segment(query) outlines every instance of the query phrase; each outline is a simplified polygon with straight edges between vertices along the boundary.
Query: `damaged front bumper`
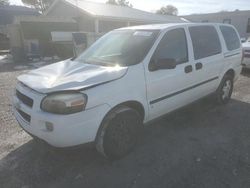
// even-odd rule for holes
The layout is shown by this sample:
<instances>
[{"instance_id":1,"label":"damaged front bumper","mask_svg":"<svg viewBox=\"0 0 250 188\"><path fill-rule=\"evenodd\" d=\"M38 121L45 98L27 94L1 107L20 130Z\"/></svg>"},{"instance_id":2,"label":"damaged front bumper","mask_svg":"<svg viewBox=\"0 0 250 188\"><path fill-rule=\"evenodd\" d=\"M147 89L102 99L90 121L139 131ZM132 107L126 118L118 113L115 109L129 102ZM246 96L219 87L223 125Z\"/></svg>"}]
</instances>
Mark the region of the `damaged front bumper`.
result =
<instances>
[{"instance_id":1,"label":"damaged front bumper","mask_svg":"<svg viewBox=\"0 0 250 188\"><path fill-rule=\"evenodd\" d=\"M13 111L16 118L21 127L30 134L43 140L49 144L56 147L69 147L87 143L94 141L99 127L102 121L105 114L111 108L107 105L103 105L88 109L82 112L77 113L68 115L61 115L53 114L45 112L40 109L40 104L42 100L46 95L39 93L20 83L16 87L17 92L13 97Z\"/></svg>"}]
</instances>

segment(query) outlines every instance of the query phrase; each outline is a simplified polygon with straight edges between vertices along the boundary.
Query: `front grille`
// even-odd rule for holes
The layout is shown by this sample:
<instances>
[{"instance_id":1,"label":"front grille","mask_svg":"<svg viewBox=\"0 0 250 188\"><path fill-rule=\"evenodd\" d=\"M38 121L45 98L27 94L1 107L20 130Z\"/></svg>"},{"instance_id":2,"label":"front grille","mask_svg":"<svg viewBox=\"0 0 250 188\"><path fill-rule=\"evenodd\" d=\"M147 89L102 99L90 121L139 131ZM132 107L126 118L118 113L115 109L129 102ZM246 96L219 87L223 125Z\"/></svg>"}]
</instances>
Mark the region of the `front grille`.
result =
<instances>
[{"instance_id":1,"label":"front grille","mask_svg":"<svg viewBox=\"0 0 250 188\"><path fill-rule=\"evenodd\" d=\"M21 115L24 120L30 123L31 119L31 116L26 113L22 111L17 109L18 113Z\"/></svg>"},{"instance_id":2,"label":"front grille","mask_svg":"<svg viewBox=\"0 0 250 188\"><path fill-rule=\"evenodd\" d=\"M33 106L33 99L32 99L18 91L17 89L16 91L16 95L18 99L28 106L31 107Z\"/></svg>"}]
</instances>

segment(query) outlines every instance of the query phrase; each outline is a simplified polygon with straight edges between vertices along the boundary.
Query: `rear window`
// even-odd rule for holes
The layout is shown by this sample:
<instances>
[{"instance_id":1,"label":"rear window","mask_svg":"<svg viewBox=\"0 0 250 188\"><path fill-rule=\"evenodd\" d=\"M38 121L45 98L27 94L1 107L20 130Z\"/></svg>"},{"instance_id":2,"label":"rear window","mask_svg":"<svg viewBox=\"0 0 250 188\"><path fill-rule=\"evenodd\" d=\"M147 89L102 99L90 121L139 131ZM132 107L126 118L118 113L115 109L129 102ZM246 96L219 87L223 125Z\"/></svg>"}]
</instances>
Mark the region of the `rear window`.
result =
<instances>
[{"instance_id":1,"label":"rear window","mask_svg":"<svg viewBox=\"0 0 250 188\"><path fill-rule=\"evenodd\" d=\"M194 52L194 56L195 60L211 56L218 54L220 54L222 50L221 51L221 46L218 34L216 30L213 26L193 26L189 28L189 29L192 41Z\"/></svg>"},{"instance_id":2,"label":"rear window","mask_svg":"<svg viewBox=\"0 0 250 188\"><path fill-rule=\"evenodd\" d=\"M224 38L226 45L228 50L230 51L240 48L240 41L236 32L232 27L226 26L220 26L220 29Z\"/></svg>"}]
</instances>

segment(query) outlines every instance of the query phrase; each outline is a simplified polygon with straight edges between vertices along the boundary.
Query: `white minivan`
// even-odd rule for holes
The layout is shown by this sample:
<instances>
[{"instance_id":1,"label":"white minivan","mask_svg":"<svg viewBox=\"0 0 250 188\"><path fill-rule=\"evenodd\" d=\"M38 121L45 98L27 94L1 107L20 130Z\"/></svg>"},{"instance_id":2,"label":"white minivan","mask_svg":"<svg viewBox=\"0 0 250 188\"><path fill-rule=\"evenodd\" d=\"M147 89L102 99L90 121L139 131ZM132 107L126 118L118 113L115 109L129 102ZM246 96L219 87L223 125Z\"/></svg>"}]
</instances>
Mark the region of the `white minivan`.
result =
<instances>
[{"instance_id":1,"label":"white minivan","mask_svg":"<svg viewBox=\"0 0 250 188\"><path fill-rule=\"evenodd\" d=\"M231 96L234 82L238 77L241 71L242 49L239 36L235 28L231 25L206 23L206 24L183 23L179 24L171 24L138 26L114 30L103 36L81 55L75 59L67 60L31 71L26 74L19 76L13 103L15 117L23 129L33 136L45 141L49 144L56 147L69 147L94 142L98 151L110 159L117 159L130 152L136 144L143 125L150 121L211 94L216 94L216 98L220 104L226 104Z\"/></svg>"}]
</instances>

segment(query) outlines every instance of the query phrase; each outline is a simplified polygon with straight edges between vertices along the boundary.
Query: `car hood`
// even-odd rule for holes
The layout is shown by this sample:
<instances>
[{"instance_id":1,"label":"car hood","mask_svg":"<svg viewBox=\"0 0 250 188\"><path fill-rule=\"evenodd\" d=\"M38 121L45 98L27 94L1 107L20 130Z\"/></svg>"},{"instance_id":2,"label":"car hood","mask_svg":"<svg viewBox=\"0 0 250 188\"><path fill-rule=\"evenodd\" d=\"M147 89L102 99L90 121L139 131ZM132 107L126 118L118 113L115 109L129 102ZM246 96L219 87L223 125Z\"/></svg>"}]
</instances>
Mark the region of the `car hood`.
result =
<instances>
[{"instance_id":1,"label":"car hood","mask_svg":"<svg viewBox=\"0 0 250 188\"><path fill-rule=\"evenodd\" d=\"M127 67L109 67L96 65L86 64L75 61L67 60L60 62L37 69L29 72L18 77L18 80L29 87L41 93L49 93L58 91L77 90L85 89L91 87L112 81L120 78L125 75L127 71Z\"/></svg>"}]
</instances>

